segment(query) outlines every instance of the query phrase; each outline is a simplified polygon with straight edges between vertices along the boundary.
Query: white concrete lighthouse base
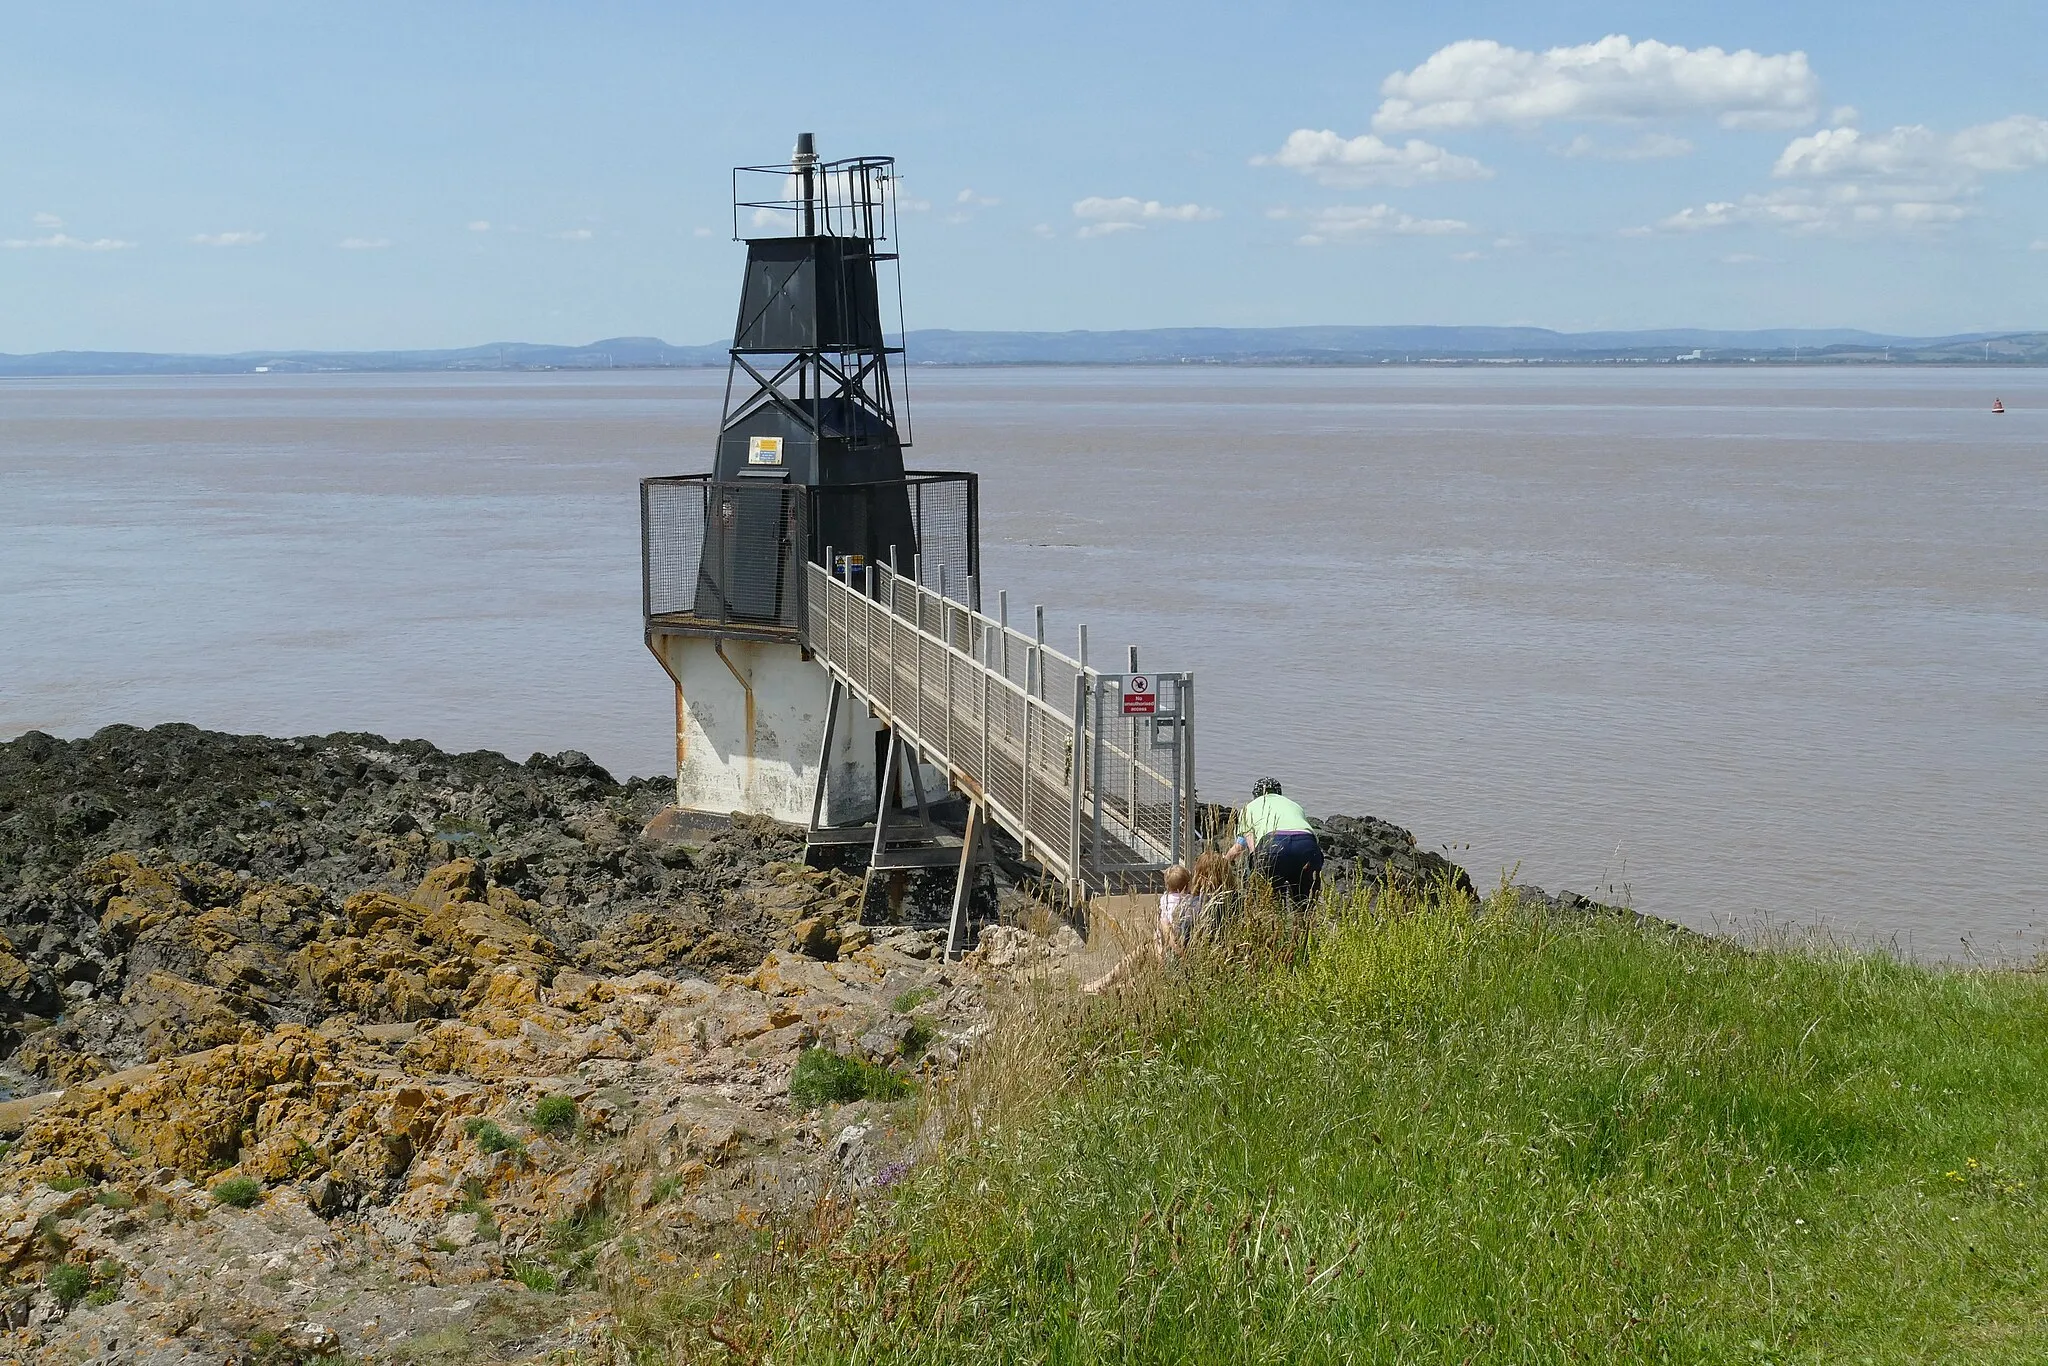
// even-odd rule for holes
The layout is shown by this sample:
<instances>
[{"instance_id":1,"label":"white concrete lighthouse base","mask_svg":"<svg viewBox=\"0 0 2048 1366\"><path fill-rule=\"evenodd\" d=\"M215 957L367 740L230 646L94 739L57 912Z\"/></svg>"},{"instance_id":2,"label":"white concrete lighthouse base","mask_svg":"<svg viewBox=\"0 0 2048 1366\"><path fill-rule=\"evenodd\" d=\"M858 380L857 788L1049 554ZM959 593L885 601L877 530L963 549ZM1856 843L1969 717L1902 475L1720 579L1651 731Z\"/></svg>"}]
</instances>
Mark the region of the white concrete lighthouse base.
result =
<instances>
[{"instance_id":1,"label":"white concrete lighthouse base","mask_svg":"<svg viewBox=\"0 0 2048 1366\"><path fill-rule=\"evenodd\" d=\"M649 643L677 685L677 803L682 809L715 814L752 813L803 826L809 822L830 690L830 677L792 644L655 633ZM827 766L823 819L827 825L849 824L873 819L877 794L877 726L865 706L843 697Z\"/></svg>"}]
</instances>

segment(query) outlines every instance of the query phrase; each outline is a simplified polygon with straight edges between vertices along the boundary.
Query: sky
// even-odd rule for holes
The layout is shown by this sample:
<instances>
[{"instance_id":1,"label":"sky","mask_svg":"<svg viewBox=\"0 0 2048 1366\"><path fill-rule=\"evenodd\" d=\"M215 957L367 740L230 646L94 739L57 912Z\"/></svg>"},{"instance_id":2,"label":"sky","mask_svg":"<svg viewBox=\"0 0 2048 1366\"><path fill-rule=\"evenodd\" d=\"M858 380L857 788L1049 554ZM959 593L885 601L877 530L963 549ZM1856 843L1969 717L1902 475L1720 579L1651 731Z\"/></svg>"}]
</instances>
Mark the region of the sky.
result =
<instances>
[{"instance_id":1,"label":"sky","mask_svg":"<svg viewBox=\"0 0 2048 1366\"><path fill-rule=\"evenodd\" d=\"M733 244L729 167L787 158L797 131L813 131L826 158L870 153L899 159L903 294L909 327L1042 330L1324 324L1516 324L1571 330L1649 327L1855 327L1914 335L2048 326L2048 5L1722 0L1718 3L922 4L349 3L0 3L0 351L368 349L649 336L696 344L730 336L743 249Z\"/></svg>"}]
</instances>

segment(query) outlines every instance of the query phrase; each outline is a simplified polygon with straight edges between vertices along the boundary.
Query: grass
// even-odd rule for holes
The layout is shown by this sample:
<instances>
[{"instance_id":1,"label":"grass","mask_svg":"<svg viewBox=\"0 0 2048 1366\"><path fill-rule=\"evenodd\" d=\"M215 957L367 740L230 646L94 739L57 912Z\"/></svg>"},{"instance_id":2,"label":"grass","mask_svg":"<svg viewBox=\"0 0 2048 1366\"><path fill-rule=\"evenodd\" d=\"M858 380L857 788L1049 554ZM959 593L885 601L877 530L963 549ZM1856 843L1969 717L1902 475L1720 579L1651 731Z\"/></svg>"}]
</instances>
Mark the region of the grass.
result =
<instances>
[{"instance_id":1,"label":"grass","mask_svg":"<svg viewBox=\"0 0 2048 1366\"><path fill-rule=\"evenodd\" d=\"M486 1153L511 1152L522 1156L526 1151L524 1142L504 1129L494 1121L474 1117L464 1121L464 1132L476 1141L480 1149Z\"/></svg>"},{"instance_id":2,"label":"grass","mask_svg":"<svg viewBox=\"0 0 2048 1366\"><path fill-rule=\"evenodd\" d=\"M47 1179L44 1184L48 1189L61 1193L71 1193L85 1188L94 1183L85 1178L74 1176L60 1176Z\"/></svg>"},{"instance_id":3,"label":"grass","mask_svg":"<svg viewBox=\"0 0 2048 1366\"><path fill-rule=\"evenodd\" d=\"M477 1229L479 1237L487 1241L500 1241L501 1233L496 1221L494 1211L488 1202L484 1185L480 1179L473 1177L464 1182L462 1197L456 1207L458 1212L478 1215Z\"/></svg>"},{"instance_id":4,"label":"grass","mask_svg":"<svg viewBox=\"0 0 2048 1366\"><path fill-rule=\"evenodd\" d=\"M508 1265L513 1278L528 1289L540 1293L555 1293L563 1288L560 1275L545 1262L531 1258L513 1259Z\"/></svg>"},{"instance_id":5,"label":"grass","mask_svg":"<svg viewBox=\"0 0 2048 1366\"><path fill-rule=\"evenodd\" d=\"M940 990L935 986L927 984L910 988L898 994L891 1002L891 1008L895 1013L908 1015L938 996Z\"/></svg>"},{"instance_id":6,"label":"grass","mask_svg":"<svg viewBox=\"0 0 2048 1366\"><path fill-rule=\"evenodd\" d=\"M249 1176L234 1176L218 1181L211 1187L209 1192L217 1203L240 1209L250 1208L261 1199L263 1188L259 1182Z\"/></svg>"},{"instance_id":7,"label":"grass","mask_svg":"<svg viewBox=\"0 0 2048 1366\"><path fill-rule=\"evenodd\" d=\"M1349 901L1300 926L1253 912L1225 940L1103 1002L1045 997L1019 1007L950 1089L930 1099L928 1156L885 1197L780 1231L712 1290L670 1284L617 1297L625 1335L644 1359L901 1362L2034 1362L2048 1357L2048 1003L2048 983L2022 972L1927 970L1868 953L1743 947L1622 922L1476 909L1453 895L1406 903Z\"/></svg>"},{"instance_id":8,"label":"grass","mask_svg":"<svg viewBox=\"0 0 2048 1366\"><path fill-rule=\"evenodd\" d=\"M535 1104L530 1118L532 1126L539 1131L557 1136L567 1136L576 1132L580 1124L580 1113L576 1100L569 1095L554 1094L545 1097Z\"/></svg>"},{"instance_id":9,"label":"grass","mask_svg":"<svg viewBox=\"0 0 2048 1366\"><path fill-rule=\"evenodd\" d=\"M914 1019L905 1033L900 1046L900 1055L908 1061L915 1062L923 1057L937 1037L936 1031L924 1021Z\"/></svg>"},{"instance_id":10,"label":"grass","mask_svg":"<svg viewBox=\"0 0 2048 1366\"><path fill-rule=\"evenodd\" d=\"M565 1291L573 1286L579 1278L588 1279L595 1264L598 1248L617 1233L617 1221L607 1213L593 1212L570 1218L558 1219L548 1225L544 1237L550 1260L557 1269L557 1288Z\"/></svg>"},{"instance_id":11,"label":"grass","mask_svg":"<svg viewBox=\"0 0 2048 1366\"><path fill-rule=\"evenodd\" d=\"M51 1266L45 1276L45 1285L63 1309L68 1310L87 1297L92 1288L93 1276L90 1267L64 1260Z\"/></svg>"},{"instance_id":12,"label":"grass","mask_svg":"<svg viewBox=\"0 0 2048 1366\"><path fill-rule=\"evenodd\" d=\"M617 1220L606 1212L598 1211L556 1220L547 1225L541 1242L546 1256L511 1259L507 1268L513 1278L529 1289L540 1293L568 1293L580 1281L590 1280L601 1246L618 1232Z\"/></svg>"},{"instance_id":13,"label":"grass","mask_svg":"<svg viewBox=\"0 0 2048 1366\"><path fill-rule=\"evenodd\" d=\"M791 1076L789 1093L792 1105L806 1109L817 1108L829 1103L844 1103L862 1099L893 1100L908 1095L910 1087L907 1081L888 1069L820 1047L812 1047L801 1054Z\"/></svg>"},{"instance_id":14,"label":"grass","mask_svg":"<svg viewBox=\"0 0 2048 1366\"><path fill-rule=\"evenodd\" d=\"M110 1304L119 1298L125 1279L125 1271L119 1263L111 1259L101 1259L92 1269L92 1287L85 1298L88 1304L99 1306Z\"/></svg>"}]
</instances>

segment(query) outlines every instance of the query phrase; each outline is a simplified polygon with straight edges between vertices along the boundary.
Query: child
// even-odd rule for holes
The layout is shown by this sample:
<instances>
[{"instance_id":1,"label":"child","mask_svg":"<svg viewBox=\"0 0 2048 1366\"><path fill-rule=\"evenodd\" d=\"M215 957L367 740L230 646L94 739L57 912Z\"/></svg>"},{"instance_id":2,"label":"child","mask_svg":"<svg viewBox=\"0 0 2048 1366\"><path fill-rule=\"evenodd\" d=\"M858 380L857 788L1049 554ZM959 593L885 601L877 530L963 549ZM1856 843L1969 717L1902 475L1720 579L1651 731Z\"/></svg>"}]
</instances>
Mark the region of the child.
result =
<instances>
[{"instance_id":1,"label":"child","mask_svg":"<svg viewBox=\"0 0 2048 1366\"><path fill-rule=\"evenodd\" d=\"M1222 854L1211 851L1202 853L1196 860L1192 881L1192 894L1197 906L1197 913L1191 932L1212 936L1226 909L1233 880L1230 863Z\"/></svg>"},{"instance_id":2,"label":"child","mask_svg":"<svg viewBox=\"0 0 2048 1366\"><path fill-rule=\"evenodd\" d=\"M1176 957L1184 952L1189 936L1201 915L1202 899L1191 892L1195 878L1184 865L1176 864L1167 869L1165 875L1166 891L1161 895L1152 945L1132 948L1107 973L1081 986L1083 994L1094 995L1131 980L1143 963L1156 956L1161 959Z\"/></svg>"},{"instance_id":3,"label":"child","mask_svg":"<svg viewBox=\"0 0 2048 1366\"><path fill-rule=\"evenodd\" d=\"M1174 956L1184 951L1191 933L1200 917L1202 898L1192 891L1194 877L1184 865L1176 864L1165 871L1165 892L1161 895L1158 922L1155 934L1155 947L1162 957Z\"/></svg>"}]
</instances>

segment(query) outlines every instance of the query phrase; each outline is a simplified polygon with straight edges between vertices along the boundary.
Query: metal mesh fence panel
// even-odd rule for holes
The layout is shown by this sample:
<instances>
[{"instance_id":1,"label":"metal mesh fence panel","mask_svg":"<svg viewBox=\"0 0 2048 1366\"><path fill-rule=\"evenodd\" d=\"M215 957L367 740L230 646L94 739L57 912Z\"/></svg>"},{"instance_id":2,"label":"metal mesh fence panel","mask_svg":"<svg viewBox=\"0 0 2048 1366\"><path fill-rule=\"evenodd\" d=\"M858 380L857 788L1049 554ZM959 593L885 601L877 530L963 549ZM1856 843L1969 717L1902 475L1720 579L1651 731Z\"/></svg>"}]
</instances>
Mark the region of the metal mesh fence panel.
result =
<instances>
[{"instance_id":1,"label":"metal mesh fence panel","mask_svg":"<svg viewBox=\"0 0 2048 1366\"><path fill-rule=\"evenodd\" d=\"M786 627L799 626L802 595L801 571L806 559L808 502L800 489L786 484L711 484L706 550L696 603L697 616L720 621Z\"/></svg>"},{"instance_id":2,"label":"metal mesh fence panel","mask_svg":"<svg viewBox=\"0 0 2048 1366\"><path fill-rule=\"evenodd\" d=\"M1020 694L1000 688L992 693L990 701L988 762L983 777L984 788L991 798L1009 810L1019 812L1023 810L1024 772L1024 701Z\"/></svg>"},{"instance_id":3,"label":"metal mesh fence panel","mask_svg":"<svg viewBox=\"0 0 2048 1366\"><path fill-rule=\"evenodd\" d=\"M646 615L678 622L798 631L804 624L804 568L811 512L807 489L778 483L716 483L703 476L643 480L643 593Z\"/></svg>"},{"instance_id":4,"label":"metal mesh fence panel","mask_svg":"<svg viewBox=\"0 0 2048 1366\"><path fill-rule=\"evenodd\" d=\"M923 476L909 475L911 511L921 558L922 585L935 590L943 585L949 596L965 599L969 577L978 573L977 514L977 482L974 476L955 474Z\"/></svg>"},{"instance_id":5,"label":"metal mesh fence panel","mask_svg":"<svg viewBox=\"0 0 2048 1366\"><path fill-rule=\"evenodd\" d=\"M902 506L909 505L925 582L935 588L942 580L951 596L964 602L978 564L976 478L963 472L910 474L904 484L809 486L752 480L716 482L703 474L642 480L643 600L645 614L683 628L699 624L798 632L806 625L804 565L834 551L860 558L878 541L901 545ZM929 614L920 624L957 648L973 651L958 629L939 623L939 608L916 601L907 581L901 609Z\"/></svg>"},{"instance_id":6,"label":"metal mesh fence panel","mask_svg":"<svg viewBox=\"0 0 2048 1366\"><path fill-rule=\"evenodd\" d=\"M705 530L707 483L701 480L650 479L642 483L644 607L648 616L694 612L697 597Z\"/></svg>"}]
</instances>

